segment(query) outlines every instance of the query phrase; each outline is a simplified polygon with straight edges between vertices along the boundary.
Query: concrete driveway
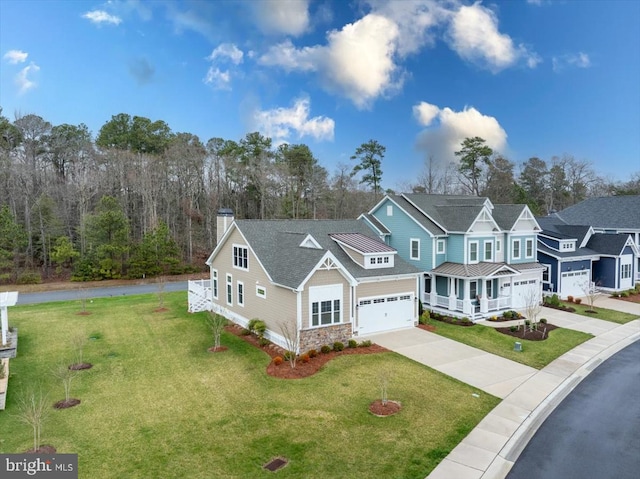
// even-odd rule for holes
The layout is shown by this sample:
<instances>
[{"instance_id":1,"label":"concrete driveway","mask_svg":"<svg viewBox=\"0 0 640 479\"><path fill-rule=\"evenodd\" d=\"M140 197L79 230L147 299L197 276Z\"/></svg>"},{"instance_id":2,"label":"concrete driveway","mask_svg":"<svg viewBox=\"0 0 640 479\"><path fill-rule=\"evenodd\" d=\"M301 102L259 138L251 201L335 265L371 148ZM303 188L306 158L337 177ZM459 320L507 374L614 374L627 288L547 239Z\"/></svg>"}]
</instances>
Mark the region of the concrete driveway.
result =
<instances>
[{"instance_id":1,"label":"concrete driveway","mask_svg":"<svg viewBox=\"0 0 640 479\"><path fill-rule=\"evenodd\" d=\"M538 371L535 369L440 336L417 328L412 328L371 335L366 338L384 347L473 386L483 391L503 399Z\"/></svg>"}]
</instances>

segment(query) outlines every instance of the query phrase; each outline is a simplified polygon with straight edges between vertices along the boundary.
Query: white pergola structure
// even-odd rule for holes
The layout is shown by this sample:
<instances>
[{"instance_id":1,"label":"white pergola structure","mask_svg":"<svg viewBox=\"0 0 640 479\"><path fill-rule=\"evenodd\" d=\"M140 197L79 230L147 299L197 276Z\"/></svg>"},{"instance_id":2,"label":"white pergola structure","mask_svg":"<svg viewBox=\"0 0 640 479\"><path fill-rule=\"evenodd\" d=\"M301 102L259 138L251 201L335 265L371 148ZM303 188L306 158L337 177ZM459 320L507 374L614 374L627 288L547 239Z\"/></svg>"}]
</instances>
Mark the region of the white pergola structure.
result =
<instances>
[{"instance_id":1,"label":"white pergola structure","mask_svg":"<svg viewBox=\"0 0 640 479\"><path fill-rule=\"evenodd\" d=\"M0 321L2 337L2 344L3 346L7 344L8 320L7 307L16 305L18 298L18 292L0 292Z\"/></svg>"}]
</instances>

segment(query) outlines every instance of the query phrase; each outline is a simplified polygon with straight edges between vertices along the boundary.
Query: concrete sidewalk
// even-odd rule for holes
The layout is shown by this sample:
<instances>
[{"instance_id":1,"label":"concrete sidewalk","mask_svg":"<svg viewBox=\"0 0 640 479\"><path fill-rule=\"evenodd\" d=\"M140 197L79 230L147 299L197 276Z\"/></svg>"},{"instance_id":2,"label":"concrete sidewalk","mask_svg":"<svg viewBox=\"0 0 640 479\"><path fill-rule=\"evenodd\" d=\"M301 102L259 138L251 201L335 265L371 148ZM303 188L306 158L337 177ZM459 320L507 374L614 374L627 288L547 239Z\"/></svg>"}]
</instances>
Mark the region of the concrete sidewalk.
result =
<instances>
[{"instance_id":1,"label":"concrete sidewalk","mask_svg":"<svg viewBox=\"0 0 640 479\"><path fill-rule=\"evenodd\" d=\"M577 385L584 378L603 361L640 338L640 319L622 325L544 307L542 316L546 317L550 323L563 327L590 333L596 337L567 352L533 375L503 399L445 459L433 470L427 479L504 479L524 448L547 417ZM640 314L640 308L637 304L601 297L598 306L605 308Z\"/></svg>"}]
</instances>

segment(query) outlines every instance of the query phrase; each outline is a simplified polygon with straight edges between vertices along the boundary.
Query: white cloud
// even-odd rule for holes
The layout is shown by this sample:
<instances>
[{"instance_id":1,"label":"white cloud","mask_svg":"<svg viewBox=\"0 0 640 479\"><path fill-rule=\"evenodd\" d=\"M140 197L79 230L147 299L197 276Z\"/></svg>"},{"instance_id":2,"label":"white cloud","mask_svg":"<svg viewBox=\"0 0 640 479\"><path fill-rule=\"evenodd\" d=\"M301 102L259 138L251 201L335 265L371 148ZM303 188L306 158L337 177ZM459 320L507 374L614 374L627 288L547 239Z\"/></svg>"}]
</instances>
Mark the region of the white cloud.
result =
<instances>
[{"instance_id":1,"label":"white cloud","mask_svg":"<svg viewBox=\"0 0 640 479\"><path fill-rule=\"evenodd\" d=\"M211 66L208 70L206 75L203 81L206 84L212 85L215 89L224 90L231 90L231 75L228 70L222 71L216 67Z\"/></svg>"},{"instance_id":2,"label":"white cloud","mask_svg":"<svg viewBox=\"0 0 640 479\"><path fill-rule=\"evenodd\" d=\"M243 53L235 44L231 43L222 43L212 51L211 55L207 59L212 61L219 58L223 59L228 58L232 62L237 65L243 62Z\"/></svg>"},{"instance_id":3,"label":"white cloud","mask_svg":"<svg viewBox=\"0 0 640 479\"><path fill-rule=\"evenodd\" d=\"M11 50L4 54L3 58L7 60L9 64L16 64L25 62L29 54L20 50Z\"/></svg>"},{"instance_id":4,"label":"white cloud","mask_svg":"<svg viewBox=\"0 0 640 479\"><path fill-rule=\"evenodd\" d=\"M413 107L414 116L422 126L428 126L437 116L440 112L440 108L435 105L427 103L423 101Z\"/></svg>"},{"instance_id":5,"label":"white cloud","mask_svg":"<svg viewBox=\"0 0 640 479\"><path fill-rule=\"evenodd\" d=\"M123 21L120 17L110 14L105 11L101 10L94 10L86 13L81 16L87 19L95 24L101 24L105 23L109 24L118 25Z\"/></svg>"},{"instance_id":6,"label":"white cloud","mask_svg":"<svg viewBox=\"0 0 640 479\"><path fill-rule=\"evenodd\" d=\"M520 59L524 59L529 67L535 67L540 61L538 55L530 51L523 45L516 46L510 36L499 32L498 27L498 20L494 12L478 3L468 6L463 6L454 14L449 27L449 44L458 54L462 58L490 70L495 73L517 63Z\"/></svg>"},{"instance_id":7,"label":"white cloud","mask_svg":"<svg viewBox=\"0 0 640 479\"><path fill-rule=\"evenodd\" d=\"M365 108L378 97L386 93L391 93L401 86L402 81L393 57L396 49L395 42L399 36L398 27L394 22L383 16L375 14L369 14L354 23L345 25L341 30L333 30L327 34L327 45L307 47L298 49L288 40L270 48L260 59L261 64L282 67L287 70L315 71L320 74L322 84L328 91L337 92L347 97L359 108Z\"/></svg>"},{"instance_id":8,"label":"white cloud","mask_svg":"<svg viewBox=\"0 0 640 479\"><path fill-rule=\"evenodd\" d=\"M310 110L310 100L306 98L298 98L291 108L277 108L270 110L255 110L252 118L254 125L262 134L271 138L276 145L288 142L292 134L298 138L309 136L319 141L324 140L333 140L335 124L334 120L328 117L320 116L309 118Z\"/></svg>"},{"instance_id":9,"label":"white cloud","mask_svg":"<svg viewBox=\"0 0 640 479\"><path fill-rule=\"evenodd\" d=\"M35 74L40 70L39 66L32 62L28 66L24 67L15 77L15 82L19 89L19 94L23 94L37 86L37 83L29 77Z\"/></svg>"},{"instance_id":10,"label":"white cloud","mask_svg":"<svg viewBox=\"0 0 640 479\"><path fill-rule=\"evenodd\" d=\"M309 26L309 0L262 0L253 3L254 7L255 20L258 26L263 32L271 34L280 34L298 36L305 32Z\"/></svg>"},{"instance_id":11,"label":"white cloud","mask_svg":"<svg viewBox=\"0 0 640 479\"><path fill-rule=\"evenodd\" d=\"M554 71L558 72L568 67L585 68L589 68L591 65L591 60L587 53L580 52L576 54L571 54L560 56L554 56L552 59L552 66Z\"/></svg>"},{"instance_id":12,"label":"white cloud","mask_svg":"<svg viewBox=\"0 0 640 479\"><path fill-rule=\"evenodd\" d=\"M417 135L416 145L419 150L424 151L426 155L433 157L435 161L445 164L457 161L455 152L460 150L462 142L465 138L477 136L483 138L494 151L504 151L507 146L507 134L495 117L485 115L472 107L466 107L461 111L457 112L447 107L441 109L434 105L423 102L413 107L414 115L422 125L428 127Z\"/></svg>"}]
</instances>

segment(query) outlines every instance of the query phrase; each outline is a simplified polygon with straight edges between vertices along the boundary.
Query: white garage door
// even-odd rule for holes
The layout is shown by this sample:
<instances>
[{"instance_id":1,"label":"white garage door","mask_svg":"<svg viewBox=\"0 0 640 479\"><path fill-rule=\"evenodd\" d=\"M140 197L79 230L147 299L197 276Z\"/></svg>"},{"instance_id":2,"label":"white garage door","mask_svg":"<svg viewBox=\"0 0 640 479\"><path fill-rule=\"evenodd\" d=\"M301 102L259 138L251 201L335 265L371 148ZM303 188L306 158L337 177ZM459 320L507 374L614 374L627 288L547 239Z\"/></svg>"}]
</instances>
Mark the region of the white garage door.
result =
<instances>
[{"instance_id":1,"label":"white garage door","mask_svg":"<svg viewBox=\"0 0 640 479\"><path fill-rule=\"evenodd\" d=\"M583 270L581 271L569 272L561 273L561 297L565 298L570 295L577 297L585 295L583 288L586 282L589 281L590 270Z\"/></svg>"},{"instance_id":2,"label":"white garage door","mask_svg":"<svg viewBox=\"0 0 640 479\"><path fill-rule=\"evenodd\" d=\"M369 298L363 298L358 300L358 331L360 336L389 330L409 327L413 327L414 323L414 298L413 294L406 294L404 295L398 295Z\"/></svg>"},{"instance_id":3,"label":"white garage door","mask_svg":"<svg viewBox=\"0 0 640 479\"><path fill-rule=\"evenodd\" d=\"M537 279L522 279L513 282L512 307L514 309L524 308L531 299L533 292L539 295L540 293L540 285Z\"/></svg>"}]
</instances>

